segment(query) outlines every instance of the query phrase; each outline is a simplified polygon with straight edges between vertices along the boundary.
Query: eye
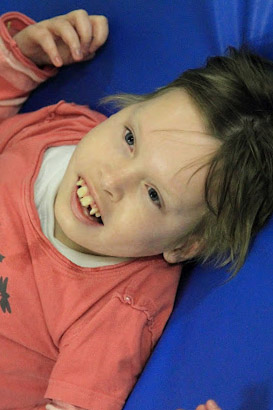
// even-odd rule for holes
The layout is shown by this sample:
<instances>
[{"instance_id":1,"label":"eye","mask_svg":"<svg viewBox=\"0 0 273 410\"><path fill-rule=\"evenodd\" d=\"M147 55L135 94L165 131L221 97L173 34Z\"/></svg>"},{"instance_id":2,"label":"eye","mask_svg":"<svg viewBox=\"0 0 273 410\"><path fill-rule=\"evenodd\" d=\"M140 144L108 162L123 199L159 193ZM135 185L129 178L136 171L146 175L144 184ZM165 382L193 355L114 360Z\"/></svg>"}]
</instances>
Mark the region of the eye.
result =
<instances>
[{"instance_id":1,"label":"eye","mask_svg":"<svg viewBox=\"0 0 273 410\"><path fill-rule=\"evenodd\" d=\"M127 128L125 129L127 130L124 137L124 138L126 142L129 146L133 146L135 142L135 139L133 133Z\"/></svg>"},{"instance_id":2,"label":"eye","mask_svg":"<svg viewBox=\"0 0 273 410\"><path fill-rule=\"evenodd\" d=\"M148 194L152 202L153 202L158 206L160 207L161 205L159 196L157 192L154 188L150 187L149 189L148 187Z\"/></svg>"}]
</instances>

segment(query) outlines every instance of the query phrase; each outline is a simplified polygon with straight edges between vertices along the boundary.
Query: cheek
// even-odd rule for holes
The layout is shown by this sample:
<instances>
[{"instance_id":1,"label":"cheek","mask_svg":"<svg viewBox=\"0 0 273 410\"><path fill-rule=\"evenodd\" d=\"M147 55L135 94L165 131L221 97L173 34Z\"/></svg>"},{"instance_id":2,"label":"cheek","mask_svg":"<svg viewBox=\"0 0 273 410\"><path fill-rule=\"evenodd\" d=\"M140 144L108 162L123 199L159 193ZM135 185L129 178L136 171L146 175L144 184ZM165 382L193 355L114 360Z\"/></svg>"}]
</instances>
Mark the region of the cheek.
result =
<instances>
[{"instance_id":1,"label":"cheek","mask_svg":"<svg viewBox=\"0 0 273 410\"><path fill-rule=\"evenodd\" d=\"M141 247L145 250L145 248L158 248L158 244L160 246L168 240L170 234L168 229L163 222L156 214L149 213L137 213L135 214L131 214L129 218L124 218L124 222L123 226L127 231L127 235L135 242Z\"/></svg>"},{"instance_id":2,"label":"cheek","mask_svg":"<svg viewBox=\"0 0 273 410\"><path fill-rule=\"evenodd\" d=\"M115 233L115 235L118 241L124 241L124 237L127 242L147 243L154 238L155 226L155 221L151 217L151 216L144 212L138 212L137 209L142 209L134 204L129 204L126 206L117 208L113 214L110 222Z\"/></svg>"},{"instance_id":3,"label":"cheek","mask_svg":"<svg viewBox=\"0 0 273 410\"><path fill-rule=\"evenodd\" d=\"M92 165L96 159L101 157L103 152L103 150L101 146L100 140L95 133L90 135L80 142L75 153L75 158L77 165L88 169L89 168L93 166Z\"/></svg>"}]
</instances>

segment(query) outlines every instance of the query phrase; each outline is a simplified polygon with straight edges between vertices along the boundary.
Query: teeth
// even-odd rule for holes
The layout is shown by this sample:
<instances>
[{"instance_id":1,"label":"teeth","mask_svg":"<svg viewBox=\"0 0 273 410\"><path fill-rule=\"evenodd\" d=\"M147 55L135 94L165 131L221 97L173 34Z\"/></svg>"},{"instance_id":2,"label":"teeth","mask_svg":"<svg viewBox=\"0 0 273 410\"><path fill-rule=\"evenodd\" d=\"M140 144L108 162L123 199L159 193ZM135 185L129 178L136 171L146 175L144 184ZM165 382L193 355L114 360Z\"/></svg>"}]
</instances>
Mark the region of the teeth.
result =
<instances>
[{"instance_id":1,"label":"teeth","mask_svg":"<svg viewBox=\"0 0 273 410\"><path fill-rule=\"evenodd\" d=\"M78 186L82 186L84 184L84 180L83 179L79 179L81 180L77 181L76 185Z\"/></svg>"},{"instance_id":2,"label":"teeth","mask_svg":"<svg viewBox=\"0 0 273 410\"><path fill-rule=\"evenodd\" d=\"M88 190L87 186L82 186L77 190L77 194L79 198L82 198L87 194Z\"/></svg>"},{"instance_id":3,"label":"teeth","mask_svg":"<svg viewBox=\"0 0 273 410\"><path fill-rule=\"evenodd\" d=\"M93 200L91 196L86 196L82 198L80 198L81 205L85 207L87 207L91 204Z\"/></svg>"},{"instance_id":4,"label":"teeth","mask_svg":"<svg viewBox=\"0 0 273 410\"><path fill-rule=\"evenodd\" d=\"M94 214L98 213L99 209L98 211L98 208L95 207L91 209L90 214L91 215L96 215Z\"/></svg>"},{"instance_id":5,"label":"teeth","mask_svg":"<svg viewBox=\"0 0 273 410\"><path fill-rule=\"evenodd\" d=\"M76 185L80 187L77 190L77 195L79 198L80 202L83 207L87 208L91 205L90 215L93 216L94 214L97 218L101 217L99 210L96 205L93 198L89 195L86 195L90 192L88 192L88 188L85 184L84 180L82 178L77 181Z\"/></svg>"}]
</instances>

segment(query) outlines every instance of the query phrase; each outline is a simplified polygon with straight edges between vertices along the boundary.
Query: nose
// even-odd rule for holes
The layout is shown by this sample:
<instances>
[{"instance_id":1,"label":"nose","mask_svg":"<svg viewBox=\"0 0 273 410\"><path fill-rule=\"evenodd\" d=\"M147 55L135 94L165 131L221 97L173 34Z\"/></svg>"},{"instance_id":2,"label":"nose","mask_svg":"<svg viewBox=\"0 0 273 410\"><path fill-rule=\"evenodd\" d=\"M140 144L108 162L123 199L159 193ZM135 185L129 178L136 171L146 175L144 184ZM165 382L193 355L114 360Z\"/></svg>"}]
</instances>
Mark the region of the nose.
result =
<instances>
[{"instance_id":1,"label":"nose","mask_svg":"<svg viewBox=\"0 0 273 410\"><path fill-rule=\"evenodd\" d=\"M100 182L101 188L109 197L113 202L118 202L124 195L126 193L134 189L139 179L139 175L136 169L127 166L125 167L119 167L121 166L115 168L111 167L104 168L101 174Z\"/></svg>"}]
</instances>

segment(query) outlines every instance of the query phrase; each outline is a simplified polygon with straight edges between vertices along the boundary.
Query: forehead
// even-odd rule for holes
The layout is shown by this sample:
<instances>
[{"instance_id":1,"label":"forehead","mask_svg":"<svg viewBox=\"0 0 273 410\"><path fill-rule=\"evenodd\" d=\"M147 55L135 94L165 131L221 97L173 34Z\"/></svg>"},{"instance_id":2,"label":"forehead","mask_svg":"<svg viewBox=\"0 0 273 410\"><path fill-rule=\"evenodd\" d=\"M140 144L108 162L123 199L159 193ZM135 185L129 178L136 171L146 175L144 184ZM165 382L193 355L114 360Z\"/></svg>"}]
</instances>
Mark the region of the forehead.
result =
<instances>
[{"instance_id":1,"label":"forehead","mask_svg":"<svg viewBox=\"0 0 273 410\"><path fill-rule=\"evenodd\" d=\"M146 123L155 129L162 130L169 130L190 131L202 133L207 133L204 120L203 119L200 112L186 91L182 89L175 89L177 90L172 90L160 96L136 105L136 108L134 114L140 120Z\"/></svg>"}]
</instances>

